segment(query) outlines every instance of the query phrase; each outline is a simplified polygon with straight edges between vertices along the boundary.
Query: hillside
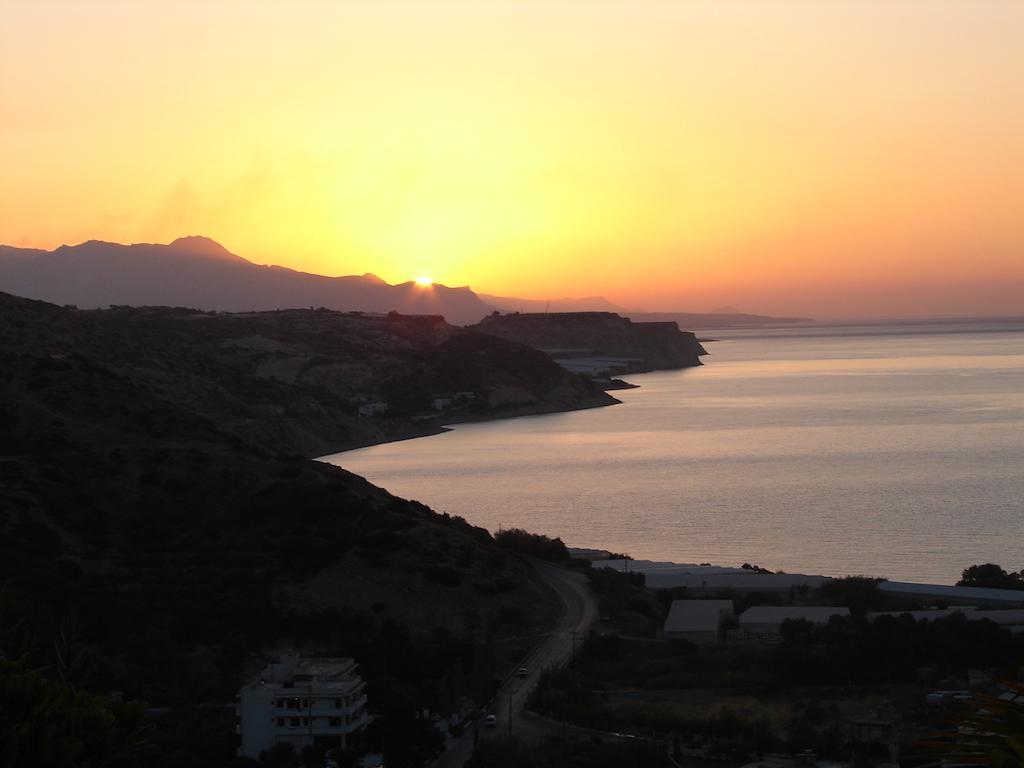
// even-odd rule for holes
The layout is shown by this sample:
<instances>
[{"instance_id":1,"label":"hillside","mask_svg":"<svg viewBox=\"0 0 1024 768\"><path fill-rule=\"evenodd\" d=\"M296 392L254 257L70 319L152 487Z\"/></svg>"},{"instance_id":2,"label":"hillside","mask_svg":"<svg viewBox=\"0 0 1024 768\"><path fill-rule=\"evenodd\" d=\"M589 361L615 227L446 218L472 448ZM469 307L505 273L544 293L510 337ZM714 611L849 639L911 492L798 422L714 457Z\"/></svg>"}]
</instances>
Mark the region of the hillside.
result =
<instances>
[{"instance_id":1,"label":"hillside","mask_svg":"<svg viewBox=\"0 0 1024 768\"><path fill-rule=\"evenodd\" d=\"M513 314L489 316L471 329L545 350L561 358L571 355L586 355L632 359L626 370L634 372L658 369L671 369L701 365L700 356L707 353L692 333L681 331L675 322L635 322L611 312L577 312L573 313Z\"/></svg>"},{"instance_id":2,"label":"hillside","mask_svg":"<svg viewBox=\"0 0 1024 768\"><path fill-rule=\"evenodd\" d=\"M413 422L410 415L370 426L352 412L351 394L377 385L412 392L406 413L415 414L416 397L431 386L476 387L476 407L490 415L526 406L553 407L572 398L608 398L530 349L454 329L437 318L374 318L309 311L231 316L172 310L76 311L0 294L0 426L5 437L0 453L0 591L30 616L38 638L53 637L62 621L78 626L88 658L86 684L97 690L116 689L157 702L229 697L248 656L277 642L299 642L373 656L381 633L399 631L419 637L400 666L410 677L436 676L488 632L516 633L540 623L553 604L528 566L496 547L488 532L394 496L341 469L300 457L351 441L362 442ZM560 400L544 400L542 393L561 388Z\"/></svg>"},{"instance_id":3,"label":"hillside","mask_svg":"<svg viewBox=\"0 0 1024 768\"><path fill-rule=\"evenodd\" d=\"M242 312L307 307L386 313L393 310L409 314L437 314L458 325L476 322L493 309L467 288L451 288L438 284L423 287L413 282L391 285L372 275L330 277L274 266L257 265L233 253L206 237L183 237L169 244L121 244L95 241L44 251L0 246L0 291L59 304L93 308L115 305L150 306L184 306L207 310Z\"/></svg>"},{"instance_id":4,"label":"hillside","mask_svg":"<svg viewBox=\"0 0 1024 768\"><path fill-rule=\"evenodd\" d=\"M519 344L471 333L446 324L441 317L392 315L382 316L307 310L230 314L163 308L120 308L102 311L51 309L44 337L53 354L82 356L145 380L147 388L169 401L217 424L220 431L265 450L314 456L411 435L437 432L442 423L555 411L611 404L617 401L586 382L563 371L545 355ZM14 333L7 351L34 351L38 343L30 334ZM9 313L35 305L11 299L5 304Z\"/></svg>"}]
</instances>

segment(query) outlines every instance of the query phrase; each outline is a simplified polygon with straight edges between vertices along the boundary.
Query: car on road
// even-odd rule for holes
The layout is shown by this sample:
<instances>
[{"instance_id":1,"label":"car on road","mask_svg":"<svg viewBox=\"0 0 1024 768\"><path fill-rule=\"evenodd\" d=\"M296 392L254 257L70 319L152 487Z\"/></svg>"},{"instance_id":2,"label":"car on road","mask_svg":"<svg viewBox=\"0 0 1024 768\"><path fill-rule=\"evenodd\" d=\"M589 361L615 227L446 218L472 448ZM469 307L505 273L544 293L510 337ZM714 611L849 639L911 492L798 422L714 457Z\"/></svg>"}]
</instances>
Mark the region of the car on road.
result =
<instances>
[{"instance_id":1,"label":"car on road","mask_svg":"<svg viewBox=\"0 0 1024 768\"><path fill-rule=\"evenodd\" d=\"M495 727L497 724L497 719L495 714L489 712L483 719L483 724L488 727Z\"/></svg>"},{"instance_id":2,"label":"car on road","mask_svg":"<svg viewBox=\"0 0 1024 768\"><path fill-rule=\"evenodd\" d=\"M523 678L528 677L528 671L526 667L520 667L516 673L518 677Z\"/></svg>"}]
</instances>

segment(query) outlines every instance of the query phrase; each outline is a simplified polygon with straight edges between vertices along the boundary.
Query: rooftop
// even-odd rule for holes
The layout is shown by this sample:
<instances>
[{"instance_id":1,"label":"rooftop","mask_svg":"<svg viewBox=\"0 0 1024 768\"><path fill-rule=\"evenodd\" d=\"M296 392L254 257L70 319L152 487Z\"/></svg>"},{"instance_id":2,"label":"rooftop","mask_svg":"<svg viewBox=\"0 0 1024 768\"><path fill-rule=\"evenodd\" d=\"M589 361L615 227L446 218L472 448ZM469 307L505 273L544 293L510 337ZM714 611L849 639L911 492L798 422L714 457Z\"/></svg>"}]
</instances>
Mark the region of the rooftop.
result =
<instances>
[{"instance_id":1,"label":"rooftop","mask_svg":"<svg viewBox=\"0 0 1024 768\"><path fill-rule=\"evenodd\" d=\"M829 581L828 577L804 574L762 573L740 567L732 567L640 560L606 560L594 565L620 571L641 572L645 574L647 587L666 588L683 586L693 589L704 589L713 590L728 589L758 591L787 591L791 588L806 585L816 588Z\"/></svg>"},{"instance_id":2,"label":"rooftop","mask_svg":"<svg viewBox=\"0 0 1024 768\"><path fill-rule=\"evenodd\" d=\"M314 684L336 688L345 688L361 683L361 679L356 672L357 666L354 659L340 657L318 658L303 658L294 654L286 654L281 656L279 661L270 663L248 686L272 685L278 687L302 687Z\"/></svg>"},{"instance_id":3,"label":"rooftop","mask_svg":"<svg viewBox=\"0 0 1024 768\"><path fill-rule=\"evenodd\" d=\"M750 608L739 616L739 622L741 627L745 624L769 624L780 623L788 619L798 620L803 619L811 622L824 624L834 615L849 616L849 608L837 606L756 606Z\"/></svg>"},{"instance_id":4,"label":"rooftop","mask_svg":"<svg viewBox=\"0 0 1024 768\"><path fill-rule=\"evenodd\" d=\"M933 620L947 617L954 614L961 613L972 616L977 609L972 606L954 607L956 608L897 611L869 612L866 617L870 620L874 620L880 617L887 616L897 618L905 614L909 615L916 620Z\"/></svg>"},{"instance_id":5,"label":"rooftop","mask_svg":"<svg viewBox=\"0 0 1024 768\"><path fill-rule=\"evenodd\" d=\"M879 591L921 596L973 603L1006 603L1024 606L1024 590L1014 590L913 583L909 582L884 581L878 585Z\"/></svg>"},{"instance_id":6,"label":"rooftop","mask_svg":"<svg viewBox=\"0 0 1024 768\"><path fill-rule=\"evenodd\" d=\"M664 632L694 632L717 631L720 625L722 613L732 614L733 604L731 600L674 600L664 624Z\"/></svg>"}]
</instances>

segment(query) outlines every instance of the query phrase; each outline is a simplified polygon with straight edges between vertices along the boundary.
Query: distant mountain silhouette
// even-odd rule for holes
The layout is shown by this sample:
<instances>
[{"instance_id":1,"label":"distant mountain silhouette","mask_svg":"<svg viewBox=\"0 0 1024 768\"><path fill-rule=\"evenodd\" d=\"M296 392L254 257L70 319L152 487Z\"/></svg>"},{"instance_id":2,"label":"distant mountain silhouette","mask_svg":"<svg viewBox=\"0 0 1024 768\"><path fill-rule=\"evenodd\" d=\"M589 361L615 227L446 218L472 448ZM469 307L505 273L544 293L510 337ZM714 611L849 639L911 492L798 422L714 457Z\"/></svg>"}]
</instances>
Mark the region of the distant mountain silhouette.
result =
<instances>
[{"instance_id":1,"label":"distant mountain silhouette","mask_svg":"<svg viewBox=\"0 0 1024 768\"><path fill-rule=\"evenodd\" d=\"M578 298L536 299L528 299L509 297L480 293L478 295L483 301L504 312L521 312L525 313L552 312L593 312L598 311L620 313L626 311L601 296Z\"/></svg>"},{"instance_id":2,"label":"distant mountain silhouette","mask_svg":"<svg viewBox=\"0 0 1024 768\"><path fill-rule=\"evenodd\" d=\"M26 260L47 253L47 251L40 249L19 248L5 245L0 245L0 265L13 262Z\"/></svg>"},{"instance_id":3,"label":"distant mountain silhouette","mask_svg":"<svg viewBox=\"0 0 1024 768\"><path fill-rule=\"evenodd\" d=\"M203 310L248 311L316 307L347 311L443 315L452 325L475 323L494 310L468 288L450 288L440 284L424 287L412 281L392 286L374 275L330 277L280 267L257 265L231 252L209 237L191 236L178 239L169 244L119 244L93 240L74 246L63 246L51 251L0 246L0 290L24 297L89 308L117 305L146 306L184 306Z\"/></svg>"},{"instance_id":4,"label":"distant mountain silhouette","mask_svg":"<svg viewBox=\"0 0 1024 768\"><path fill-rule=\"evenodd\" d=\"M232 253L219 243L210 238L203 236L186 236L176 239L165 247L170 251L197 257L240 263L249 263L243 258Z\"/></svg>"}]
</instances>

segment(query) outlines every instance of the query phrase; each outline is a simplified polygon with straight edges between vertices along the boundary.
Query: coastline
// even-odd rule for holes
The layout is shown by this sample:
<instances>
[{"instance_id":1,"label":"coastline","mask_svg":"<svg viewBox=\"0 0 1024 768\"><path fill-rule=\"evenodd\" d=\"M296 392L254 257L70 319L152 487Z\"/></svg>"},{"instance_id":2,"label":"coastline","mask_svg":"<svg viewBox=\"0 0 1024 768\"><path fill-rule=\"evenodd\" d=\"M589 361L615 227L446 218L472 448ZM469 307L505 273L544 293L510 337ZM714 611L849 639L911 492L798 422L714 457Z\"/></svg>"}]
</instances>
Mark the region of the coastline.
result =
<instances>
[{"instance_id":1,"label":"coastline","mask_svg":"<svg viewBox=\"0 0 1024 768\"><path fill-rule=\"evenodd\" d=\"M406 421L413 422L407 429L398 428L394 434L382 435L378 438L356 441L324 453L310 457L318 461L339 454L385 444L439 435L451 431L458 424L480 423L526 417L550 415L621 405L623 401L614 397L610 392L622 390L639 389L642 385L616 377L608 380L600 389L604 396L567 406L541 405L509 409L498 413L453 417L437 416L411 417ZM632 377L652 373L685 370L695 366L683 365L670 367L646 367L641 370L632 370L624 374Z\"/></svg>"},{"instance_id":2,"label":"coastline","mask_svg":"<svg viewBox=\"0 0 1024 768\"><path fill-rule=\"evenodd\" d=\"M546 407L518 409L514 412L454 418L434 417L427 417L417 422L423 428L398 431L395 435L383 436L379 439L358 442L328 453L312 457L315 461L323 461L328 458L352 451L392 443L439 435L452 431L456 425L496 421L519 418L550 415L615 406L624 402L609 395L610 402L603 399L599 402L587 402L567 407ZM622 383L626 385L614 389L635 389L642 385Z\"/></svg>"},{"instance_id":3,"label":"coastline","mask_svg":"<svg viewBox=\"0 0 1024 768\"><path fill-rule=\"evenodd\" d=\"M316 452L311 458L319 461L339 454L385 444L439 435L451 431L457 424L479 423L525 417L549 415L619 405L624 402L609 394L614 391L636 389L643 386L616 376L601 382L600 390L602 394L578 403L566 406L544 404L514 408L491 414L452 416L431 416L409 417L406 428L399 426L393 434L384 434L379 437L351 442L325 453ZM699 359L692 365L650 366L635 367L620 374L632 377L652 373L683 370L704 365Z\"/></svg>"}]
</instances>

